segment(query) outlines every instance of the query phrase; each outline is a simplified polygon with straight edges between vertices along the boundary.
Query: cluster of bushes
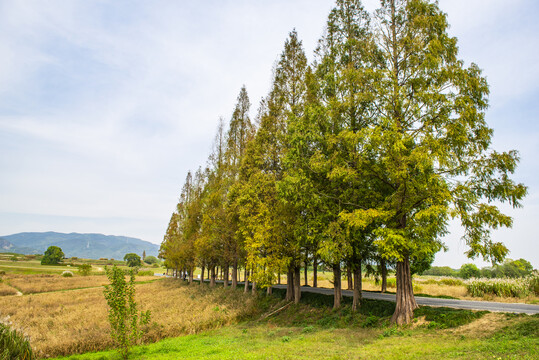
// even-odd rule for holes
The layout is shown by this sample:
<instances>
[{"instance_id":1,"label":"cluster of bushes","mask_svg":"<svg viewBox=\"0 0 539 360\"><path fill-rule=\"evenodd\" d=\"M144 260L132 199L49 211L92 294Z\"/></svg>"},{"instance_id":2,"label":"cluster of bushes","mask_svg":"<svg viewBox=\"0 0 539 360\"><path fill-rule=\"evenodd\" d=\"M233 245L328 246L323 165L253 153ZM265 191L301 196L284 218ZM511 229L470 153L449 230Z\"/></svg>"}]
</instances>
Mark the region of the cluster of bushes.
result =
<instances>
[{"instance_id":1,"label":"cluster of bushes","mask_svg":"<svg viewBox=\"0 0 539 360\"><path fill-rule=\"evenodd\" d=\"M425 275L456 277L464 279L477 278L486 278L490 279L497 278L521 278L531 275L533 271L533 267L529 261L522 259L514 260L508 259L502 264L496 265L492 267L486 267L479 269L475 264L463 264L459 270L453 269L447 266L439 267L434 266L423 273Z\"/></svg>"},{"instance_id":2,"label":"cluster of bushes","mask_svg":"<svg viewBox=\"0 0 539 360\"><path fill-rule=\"evenodd\" d=\"M480 297L488 295L504 297L515 297L522 298L531 295L539 295L539 274L537 272L524 278L512 279L475 279L469 280L466 286L468 292L471 296Z\"/></svg>"}]
</instances>

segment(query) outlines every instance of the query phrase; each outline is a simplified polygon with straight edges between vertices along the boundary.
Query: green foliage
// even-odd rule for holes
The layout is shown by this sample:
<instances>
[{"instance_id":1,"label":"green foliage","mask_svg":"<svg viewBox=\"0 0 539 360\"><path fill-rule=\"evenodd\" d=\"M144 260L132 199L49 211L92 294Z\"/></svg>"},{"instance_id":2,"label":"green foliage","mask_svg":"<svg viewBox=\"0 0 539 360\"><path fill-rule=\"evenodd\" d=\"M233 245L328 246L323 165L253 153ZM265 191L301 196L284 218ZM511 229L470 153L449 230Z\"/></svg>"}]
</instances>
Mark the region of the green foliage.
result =
<instances>
[{"instance_id":1,"label":"green foliage","mask_svg":"<svg viewBox=\"0 0 539 360\"><path fill-rule=\"evenodd\" d=\"M138 271L137 274L139 276L153 276L154 274L155 273L151 270L141 270L143 271Z\"/></svg>"},{"instance_id":2,"label":"green foliage","mask_svg":"<svg viewBox=\"0 0 539 360\"><path fill-rule=\"evenodd\" d=\"M73 273L70 271L63 271L61 275L63 277L73 277Z\"/></svg>"},{"instance_id":3,"label":"green foliage","mask_svg":"<svg viewBox=\"0 0 539 360\"><path fill-rule=\"evenodd\" d=\"M64 257L65 256L61 248L56 246L49 246L47 250L46 250L42 259L41 260L41 264L44 265L55 265L59 263Z\"/></svg>"},{"instance_id":4,"label":"green foliage","mask_svg":"<svg viewBox=\"0 0 539 360\"><path fill-rule=\"evenodd\" d=\"M81 275L84 276L88 276L91 272L92 268L91 264L89 264L85 263L78 266L78 270Z\"/></svg>"},{"instance_id":5,"label":"green foliage","mask_svg":"<svg viewBox=\"0 0 539 360\"><path fill-rule=\"evenodd\" d=\"M157 264L159 263L159 259L158 259L154 256L146 256L144 260L147 264L154 265L152 264Z\"/></svg>"},{"instance_id":6,"label":"green foliage","mask_svg":"<svg viewBox=\"0 0 539 360\"><path fill-rule=\"evenodd\" d=\"M129 253L124 256L124 259L129 267L135 267L140 266L142 265L141 258L140 256L134 253Z\"/></svg>"},{"instance_id":7,"label":"green foliage","mask_svg":"<svg viewBox=\"0 0 539 360\"><path fill-rule=\"evenodd\" d=\"M34 357L28 338L24 336L21 332L12 329L7 325L0 322L0 360L32 360Z\"/></svg>"},{"instance_id":8,"label":"green foliage","mask_svg":"<svg viewBox=\"0 0 539 360\"><path fill-rule=\"evenodd\" d=\"M457 277L458 275L458 270L453 269L448 266L438 267L439 266L434 266L429 269L423 272L423 275L442 276L453 277Z\"/></svg>"},{"instance_id":9,"label":"green foliage","mask_svg":"<svg viewBox=\"0 0 539 360\"><path fill-rule=\"evenodd\" d=\"M480 277L481 273L477 266L473 264L463 264L460 269L459 273L459 277L463 278L464 279L476 278Z\"/></svg>"},{"instance_id":10,"label":"green foliage","mask_svg":"<svg viewBox=\"0 0 539 360\"><path fill-rule=\"evenodd\" d=\"M111 337L116 344L123 359L127 359L130 347L139 342L143 334L143 326L149 323L150 315L149 311L139 313L137 307L135 300L134 272L130 271L130 277L129 282L126 281L124 272L114 265L112 268L106 268L107 276L110 282L110 285L105 286L104 295L109 307L109 313L108 317L111 327Z\"/></svg>"}]
</instances>

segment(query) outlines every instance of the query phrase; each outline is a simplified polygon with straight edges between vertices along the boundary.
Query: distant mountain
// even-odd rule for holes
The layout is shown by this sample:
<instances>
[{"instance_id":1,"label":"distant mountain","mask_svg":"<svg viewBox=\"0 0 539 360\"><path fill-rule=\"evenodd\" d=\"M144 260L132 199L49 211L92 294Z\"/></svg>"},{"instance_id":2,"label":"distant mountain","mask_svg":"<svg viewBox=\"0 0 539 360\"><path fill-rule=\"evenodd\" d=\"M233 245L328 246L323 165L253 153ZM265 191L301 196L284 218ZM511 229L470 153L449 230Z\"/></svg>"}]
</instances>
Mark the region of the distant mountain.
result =
<instances>
[{"instance_id":1,"label":"distant mountain","mask_svg":"<svg viewBox=\"0 0 539 360\"><path fill-rule=\"evenodd\" d=\"M36 250L31 248L23 247L17 247L7 240L3 238L0 238L0 253L8 253L29 254L33 254L39 252Z\"/></svg>"},{"instance_id":2,"label":"distant mountain","mask_svg":"<svg viewBox=\"0 0 539 360\"><path fill-rule=\"evenodd\" d=\"M152 243L135 238L120 236L115 236L99 234L90 234L46 232L41 233L33 232L26 232L0 237L0 252L16 252L24 254L42 254L48 247L53 245L60 247L63 251L66 257L74 257L94 259L105 258L123 259L124 255L128 253L138 253L141 257L144 250L147 256L158 256L159 246Z\"/></svg>"}]
</instances>

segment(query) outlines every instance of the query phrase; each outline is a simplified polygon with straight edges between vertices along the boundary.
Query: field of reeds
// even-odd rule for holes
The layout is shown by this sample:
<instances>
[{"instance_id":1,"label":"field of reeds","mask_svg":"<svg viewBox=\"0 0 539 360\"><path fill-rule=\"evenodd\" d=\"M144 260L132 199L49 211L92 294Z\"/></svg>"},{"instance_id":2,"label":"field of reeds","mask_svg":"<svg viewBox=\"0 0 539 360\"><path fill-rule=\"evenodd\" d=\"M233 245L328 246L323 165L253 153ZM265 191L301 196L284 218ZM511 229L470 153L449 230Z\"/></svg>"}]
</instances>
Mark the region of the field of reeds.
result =
<instances>
[{"instance_id":1,"label":"field of reeds","mask_svg":"<svg viewBox=\"0 0 539 360\"><path fill-rule=\"evenodd\" d=\"M525 278L509 279L471 279L466 282L466 287L469 294L474 297L496 296L501 297L506 297L523 298L531 296L539 296L539 273L535 273Z\"/></svg>"},{"instance_id":2,"label":"field of reeds","mask_svg":"<svg viewBox=\"0 0 539 360\"><path fill-rule=\"evenodd\" d=\"M67 291L59 291L64 280L64 290L76 286L71 281L83 281L84 285L101 284L106 281L106 277L101 276L91 282L91 277L58 278L50 287L54 291L48 292L34 293L22 296L0 296L0 317L8 319L17 328L22 328L30 338L31 344L38 357L48 357L102 350L112 347L110 338L106 304L101 286ZM151 320L144 340L155 341L163 338L195 333L229 324L244 316L256 311L252 297L239 291L233 292L220 288L210 289L206 286L189 286L180 281L169 279L160 279L150 282L136 284L137 300L141 309L151 311ZM18 286L27 281L35 284L35 290L43 290L42 282L49 278L28 274L26 278L16 278ZM21 286L28 290L31 286Z\"/></svg>"}]
</instances>

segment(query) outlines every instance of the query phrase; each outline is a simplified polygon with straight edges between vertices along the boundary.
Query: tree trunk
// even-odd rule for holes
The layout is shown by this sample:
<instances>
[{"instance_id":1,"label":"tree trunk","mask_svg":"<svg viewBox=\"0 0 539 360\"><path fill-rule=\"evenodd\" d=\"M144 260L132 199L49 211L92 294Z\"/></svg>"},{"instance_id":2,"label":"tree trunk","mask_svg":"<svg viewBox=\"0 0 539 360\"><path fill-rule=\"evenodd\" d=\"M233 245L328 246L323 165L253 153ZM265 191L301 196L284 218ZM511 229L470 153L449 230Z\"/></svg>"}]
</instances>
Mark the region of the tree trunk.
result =
<instances>
[{"instance_id":1,"label":"tree trunk","mask_svg":"<svg viewBox=\"0 0 539 360\"><path fill-rule=\"evenodd\" d=\"M294 285L293 287L294 279L294 273L293 269L290 265L288 268L287 275L287 290L285 300L288 301L293 301L294 299Z\"/></svg>"},{"instance_id":2,"label":"tree trunk","mask_svg":"<svg viewBox=\"0 0 539 360\"><path fill-rule=\"evenodd\" d=\"M272 287L270 284L267 288L267 295L271 295L272 293Z\"/></svg>"},{"instance_id":3,"label":"tree trunk","mask_svg":"<svg viewBox=\"0 0 539 360\"><path fill-rule=\"evenodd\" d=\"M340 264L335 264L334 266L333 264L334 284L334 304L333 308L338 309L341 305L342 292L341 285L341 271Z\"/></svg>"},{"instance_id":4,"label":"tree trunk","mask_svg":"<svg viewBox=\"0 0 539 360\"><path fill-rule=\"evenodd\" d=\"M381 292L384 293L387 291L387 270L386 263L384 259L383 258L380 262L381 272L382 281L381 288Z\"/></svg>"},{"instance_id":5,"label":"tree trunk","mask_svg":"<svg viewBox=\"0 0 539 360\"><path fill-rule=\"evenodd\" d=\"M247 293L249 289L249 285L248 272L247 268L245 268L244 275L244 292Z\"/></svg>"},{"instance_id":6,"label":"tree trunk","mask_svg":"<svg viewBox=\"0 0 539 360\"><path fill-rule=\"evenodd\" d=\"M305 261L304 274L305 286L308 286L308 263L306 259Z\"/></svg>"},{"instance_id":7,"label":"tree trunk","mask_svg":"<svg viewBox=\"0 0 539 360\"><path fill-rule=\"evenodd\" d=\"M223 268L224 275L223 284L224 288L228 287L229 283L229 266L227 262Z\"/></svg>"},{"instance_id":8,"label":"tree trunk","mask_svg":"<svg viewBox=\"0 0 539 360\"><path fill-rule=\"evenodd\" d=\"M281 274L279 269L278 276L278 283L280 286L281 282Z\"/></svg>"},{"instance_id":9,"label":"tree trunk","mask_svg":"<svg viewBox=\"0 0 539 360\"><path fill-rule=\"evenodd\" d=\"M203 265L201 268L201 273L200 284L201 286L204 282L204 276L205 268Z\"/></svg>"},{"instance_id":10,"label":"tree trunk","mask_svg":"<svg viewBox=\"0 0 539 360\"><path fill-rule=\"evenodd\" d=\"M301 269L299 265L297 265L294 269L294 282L293 280L294 286L294 300L295 304L299 304L301 297Z\"/></svg>"},{"instance_id":11,"label":"tree trunk","mask_svg":"<svg viewBox=\"0 0 539 360\"><path fill-rule=\"evenodd\" d=\"M252 295L256 295L257 291L256 293L256 281L252 281Z\"/></svg>"},{"instance_id":12,"label":"tree trunk","mask_svg":"<svg viewBox=\"0 0 539 360\"><path fill-rule=\"evenodd\" d=\"M192 284L193 282L193 277L194 273L193 275L194 271L193 270L195 269L191 268L189 270L189 284Z\"/></svg>"},{"instance_id":13,"label":"tree trunk","mask_svg":"<svg viewBox=\"0 0 539 360\"><path fill-rule=\"evenodd\" d=\"M413 292L412 280L411 275L409 258L407 255L403 261L397 262L396 281L397 290L396 291L396 308L390 322L400 325L412 323L414 309L418 308Z\"/></svg>"},{"instance_id":14,"label":"tree trunk","mask_svg":"<svg viewBox=\"0 0 539 360\"><path fill-rule=\"evenodd\" d=\"M347 265L347 282L348 286L347 290L352 290L353 288L353 281L352 274L351 263L350 261Z\"/></svg>"},{"instance_id":15,"label":"tree trunk","mask_svg":"<svg viewBox=\"0 0 539 360\"><path fill-rule=\"evenodd\" d=\"M362 277L361 260L359 260L355 265L353 269L354 290L353 291L353 301L352 310L355 312L360 305L360 302L362 298Z\"/></svg>"},{"instance_id":16,"label":"tree trunk","mask_svg":"<svg viewBox=\"0 0 539 360\"><path fill-rule=\"evenodd\" d=\"M214 266L211 267L211 272L210 287L214 287L216 284L216 267Z\"/></svg>"},{"instance_id":17,"label":"tree trunk","mask_svg":"<svg viewBox=\"0 0 539 360\"><path fill-rule=\"evenodd\" d=\"M237 258L236 260L235 258L232 267L232 283L231 285L232 289L236 289L238 280Z\"/></svg>"},{"instance_id":18,"label":"tree trunk","mask_svg":"<svg viewBox=\"0 0 539 360\"><path fill-rule=\"evenodd\" d=\"M318 260L316 256L313 259L313 287L317 288L317 274Z\"/></svg>"}]
</instances>

